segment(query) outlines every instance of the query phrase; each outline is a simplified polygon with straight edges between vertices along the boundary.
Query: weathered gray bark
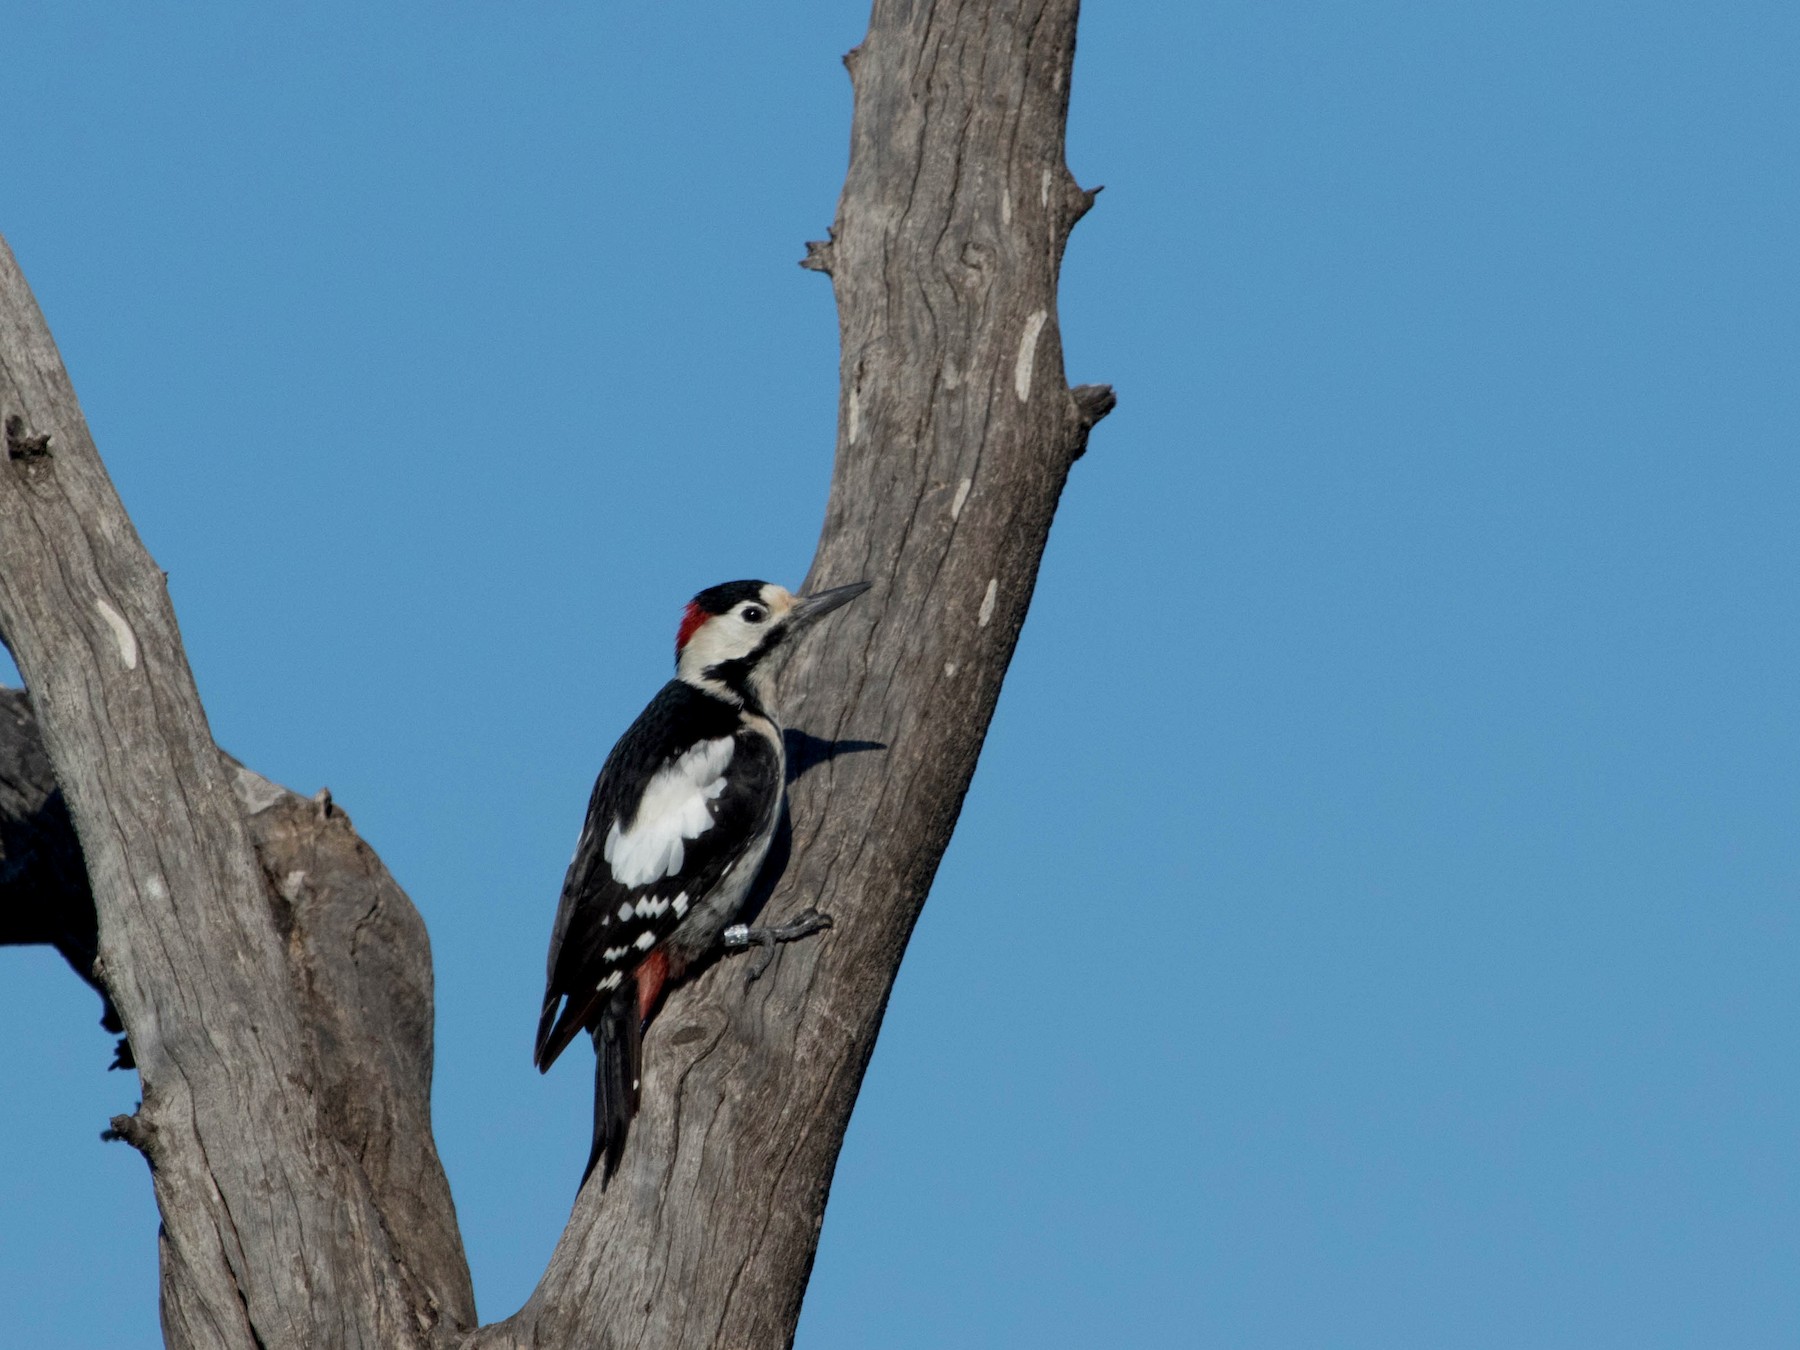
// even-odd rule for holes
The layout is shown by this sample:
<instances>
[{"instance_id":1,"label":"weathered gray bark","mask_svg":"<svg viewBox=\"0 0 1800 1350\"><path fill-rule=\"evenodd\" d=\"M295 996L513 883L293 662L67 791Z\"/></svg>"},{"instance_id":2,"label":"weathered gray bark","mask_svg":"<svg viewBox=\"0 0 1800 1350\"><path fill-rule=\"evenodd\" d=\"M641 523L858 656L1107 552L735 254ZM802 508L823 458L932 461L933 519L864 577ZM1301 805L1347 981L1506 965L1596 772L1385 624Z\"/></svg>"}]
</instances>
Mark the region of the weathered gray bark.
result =
<instances>
[{"instance_id":1,"label":"weathered gray bark","mask_svg":"<svg viewBox=\"0 0 1800 1350\"><path fill-rule=\"evenodd\" d=\"M539 1289L515 1317L477 1331L455 1221L429 1133L430 971L417 914L330 802L299 799L222 758L207 731L162 583L106 480L53 347L9 254L0 254L0 392L10 447L0 466L0 619L24 674L86 857L99 924L100 976L117 1003L143 1074L145 1105L121 1130L149 1156L164 1218L164 1331L171 1346L765 1346L791 1341L838 1151L899 961L960 808L1027 606L1059 493L1111 391L1065 385L1055 313L1057 272L1068 231L1092 201L1069 177L1062 150L1077 0L876 0L868 38L848 59L857 95L850 171L829 243L812 246L807 264L834 277L843 344L839 442L827 518L809 585L868 579L876 585L783 672L787 718L818 752L792 788L792 846L765 912L779 919L815 902L837 919L825 936L784 949L767 979L747 987L736 964L716 964L673 993L647 1036L643 1107L617 1178L584 1190Z\"/></svg>"},{"instance_id":2,"label":"weathered gray bark","mask_svg":"<svg viewBox=\"0 0 1800 1350\"><path fill-rule=\"evenodd\" d=\"M472 1321L472 1298L430 1133L381 1138L379 1126L428 1120L422 1089L429 1059L399 1082L338 1037L322 1006L370 982L351 958L316 980L306 933L287 922L311 895L302 865L282 870L287 896L267 886L252 830L311 861L325 834L291 825L287 793L253 783L263 809L247 813L233 787L241 776L214 747L186 662L161 574L141 545L99 460L50 337L9 251L0 248L0 393L8 454L0 466L0 622L30 691L46 749L78 830L99 918L98 974L121 1013L143 1081L143 1107L115 1125L149 1157L163 1225L163 1318L166 1339L178 1346L401 1346L421 1343L440 1320ZM406 938L376 963L410 967L412 988L430 990L423 931L400 896ZM363 1026L382 1043L428 1050L429 1011L393 1027Z\"/></svg>"}]
</instances>

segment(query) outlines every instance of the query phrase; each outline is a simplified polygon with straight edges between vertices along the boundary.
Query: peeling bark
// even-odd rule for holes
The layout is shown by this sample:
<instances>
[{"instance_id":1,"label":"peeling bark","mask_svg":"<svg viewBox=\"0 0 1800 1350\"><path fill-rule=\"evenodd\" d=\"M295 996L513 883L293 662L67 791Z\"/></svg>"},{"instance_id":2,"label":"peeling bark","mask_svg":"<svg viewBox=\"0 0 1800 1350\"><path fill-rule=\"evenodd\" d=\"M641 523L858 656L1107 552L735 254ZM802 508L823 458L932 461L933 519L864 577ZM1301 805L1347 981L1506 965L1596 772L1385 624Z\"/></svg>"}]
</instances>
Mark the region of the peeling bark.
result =
<instances>
[{"instance_id":1,"label":"peeling bark","mask_svg":"<svg viewBox=\"0 0 1800 1350\"><path fill-rule=\"evenodd\" d=\"M1105 386L1067 387L1055 314L1058 269L1069 230L1094 201L1067 173L1063 148L1076 0L876 0L867 39L847 59L856 92L850 169L829 242L811 245L803 265L832 276L843 338L839 432L830 503L808 587L868 579L875 590L794 655L781 678L795 766L789 835L764 877L764 914L778 922L815 903L837 921L824 936L782 949L765 979L747 985L741 963L719 960L673 991L647 1035L642 1108L617 1177L585 1187L538 1290L514 1317L479 1330L447 1186L430 1139L431 985L428 943L417 913L328 797L301 799L222 756L210 739L162 582L107 481L44 324L9 254L0 249L0 388L8 455L0 464L0 618L41 718L46 760L0 727L0 937L55 942L115 999L143 1073L145 1106L116 1126L149 1157L161 1209L165 1338L172 1347L716 1347L791 1343L838 1153L901 956L953 828L1025 615L1061 487L1114 398ZM99 941L83 947L81 854ZM59 783L81 844L53 808Z\"/></svg>"}]
</instances>

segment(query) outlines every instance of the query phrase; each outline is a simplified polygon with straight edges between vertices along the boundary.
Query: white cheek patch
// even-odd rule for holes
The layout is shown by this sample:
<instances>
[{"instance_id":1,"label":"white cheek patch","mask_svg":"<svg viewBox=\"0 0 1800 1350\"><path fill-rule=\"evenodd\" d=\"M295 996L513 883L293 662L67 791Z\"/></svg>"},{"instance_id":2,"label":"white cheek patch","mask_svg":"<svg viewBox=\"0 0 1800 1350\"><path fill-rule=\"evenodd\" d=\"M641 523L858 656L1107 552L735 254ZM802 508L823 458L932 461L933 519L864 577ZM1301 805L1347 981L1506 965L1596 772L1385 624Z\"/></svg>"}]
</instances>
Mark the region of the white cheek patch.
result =
<instances>
[{"instance_id":1,"label":"white cheek patch","mask_svg":"<svg viewBox=\"0 0 1800 1350\"><path fill-rule=\"evenodd\" d=\"M733 738L726 737L700 742L655 773L628 826L616 819L610 828L602 852L617 883L629 887L642 887L679 872L685 860L685 842L699 837L714 824L711 803L722 795L726 786L725 772L736 748ZM621 920L631 917L623 904L620 913Z\"/></svg>"}]
</instances>

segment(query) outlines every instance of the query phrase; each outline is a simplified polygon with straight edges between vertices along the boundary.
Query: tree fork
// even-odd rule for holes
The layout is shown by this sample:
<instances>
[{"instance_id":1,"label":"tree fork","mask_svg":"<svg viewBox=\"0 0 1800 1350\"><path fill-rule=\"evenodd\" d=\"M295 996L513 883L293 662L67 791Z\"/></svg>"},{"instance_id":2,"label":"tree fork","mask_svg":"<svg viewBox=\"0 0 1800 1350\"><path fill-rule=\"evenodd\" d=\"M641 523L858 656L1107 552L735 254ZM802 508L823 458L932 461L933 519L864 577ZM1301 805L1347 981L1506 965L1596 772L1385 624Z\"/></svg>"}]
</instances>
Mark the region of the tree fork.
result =
<instances>
[{"instance_id":1,"label":"tree fork","mask_svg":"<svg viewBox=\"0 0 1800 1350\"><path fill-rule=\"evenodd\" d=\"M762 916L779 923L815 903L836 919L831 931L782 951L759 983L704 972L673 992L647 1035L643 1107L612 1186L584 1188L539 1288L515 1316L479 1330L450 1200L429 1134L431 991L428 946L418 915L336 808L281 790L220 754L207 730L163 584L111 489L49 336L10 255L0 249L0 395L8 454L0 464L0 610L87 860L104 974L143 1072L145 1106L118 1129L148 1152L162 1214L164 1336L171 1346L735 1346L791 1343L840 1145L898 965L959 811L1023 620L1063 481L1114 398L1105 386L1067 387L1055 314L1057 274L1069 230L1091 203L1062 158L1077 0L876 0L867 39L847 58L855 93L850 168L828 245L812 245L805 264L832 276L843 351L838 442L826 522L807 586L869 579L876 589L781 673L791 720L816 747L791 790L793 839ZM0 794L0 871L58 826ZM82 901L64 882L63 913Z\"/></svg>"}]
</instances>

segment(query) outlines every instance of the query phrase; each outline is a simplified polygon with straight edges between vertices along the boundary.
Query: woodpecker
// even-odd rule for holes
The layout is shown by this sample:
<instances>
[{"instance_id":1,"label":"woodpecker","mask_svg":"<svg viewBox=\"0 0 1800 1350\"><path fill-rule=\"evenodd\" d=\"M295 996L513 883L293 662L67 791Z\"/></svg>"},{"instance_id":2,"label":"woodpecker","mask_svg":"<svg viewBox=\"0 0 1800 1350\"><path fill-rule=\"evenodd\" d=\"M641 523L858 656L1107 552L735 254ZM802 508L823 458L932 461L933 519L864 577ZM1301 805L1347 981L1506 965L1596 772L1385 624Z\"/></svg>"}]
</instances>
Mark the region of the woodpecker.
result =
<instances>
[{"instance_id":1,"label":"woodpecker","mask_svg":"<svg viewBox=\"0 0 1800 1350\"><path fill-rule=\"evenodd\" d=\"M800 596L772 583L746 579L704 589L687 605L676 637L676 677L665 685L616 744L598 774L576 850L566 876L549 946L546 983L534 1061L545 1072L580 1031L589 1031L597 1057L592 1145L583 1182L603 1158L602 1186L617 1168L639 1097L642 1030L664 987L717 945L765 947L764 965L775 944L828 928L830 918L809 910L787 926L759 929L732 923L757 877L777 827L785 788L785 746L772 696L769 657L823 617L869 589L863 582Z\"/></svg>"}]
</instances>

